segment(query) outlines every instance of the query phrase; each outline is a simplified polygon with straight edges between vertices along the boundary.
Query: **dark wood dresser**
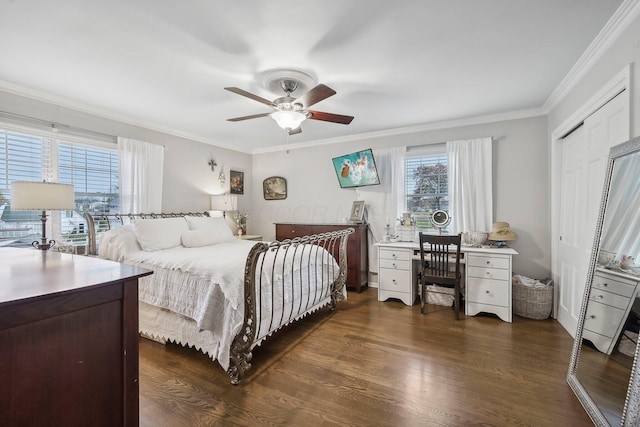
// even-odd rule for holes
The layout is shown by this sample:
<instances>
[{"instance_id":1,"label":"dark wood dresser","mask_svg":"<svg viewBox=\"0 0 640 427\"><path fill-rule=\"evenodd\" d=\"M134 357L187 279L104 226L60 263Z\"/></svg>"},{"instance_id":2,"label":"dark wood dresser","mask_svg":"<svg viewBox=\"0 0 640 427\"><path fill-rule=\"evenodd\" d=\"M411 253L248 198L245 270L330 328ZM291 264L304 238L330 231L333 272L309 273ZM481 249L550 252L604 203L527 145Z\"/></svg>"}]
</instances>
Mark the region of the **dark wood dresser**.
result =
<instances>
[{"instance_id":1,"label":"dark wood dresser","mask_svg":"<svg viewBox=\"0 0 640 427\"><path fill-rule=\"evenodd\" d=\"M95 258L33 249L0 248L0 418L3 426L26 425L89 426L137 426L139 422L138 344L138 278L150 274L149 270Z\"/></svg>"},{"instance_id":2,"label":"dark wood dresser","mask_svg":"<svg viewBox=\"0 0 640 427\"><path fill-rule=\"evenodd\" d=\"M287 239L309 235L341 230L347 228L354 228L356 232L349 236L347 246L347 262L348 266L347 281L347 287L355 290L359 293L362 289L367 287L368 281L368 249L367 232L368 228L367 224L312 224L290 223L276 223L276 240L281 241Z\"/></svg>"}]
</instances>

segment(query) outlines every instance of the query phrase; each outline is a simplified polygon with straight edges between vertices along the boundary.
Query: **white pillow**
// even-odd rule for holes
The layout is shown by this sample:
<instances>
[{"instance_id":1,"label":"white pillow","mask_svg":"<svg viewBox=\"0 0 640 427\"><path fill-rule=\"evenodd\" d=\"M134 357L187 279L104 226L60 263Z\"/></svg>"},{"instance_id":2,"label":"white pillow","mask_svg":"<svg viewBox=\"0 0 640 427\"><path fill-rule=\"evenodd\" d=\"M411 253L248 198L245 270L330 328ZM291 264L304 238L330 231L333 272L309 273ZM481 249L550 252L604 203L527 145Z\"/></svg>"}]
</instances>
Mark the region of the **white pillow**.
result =
<instances>
[{"instance_id":1,"label":"white pillow","mask_svg":"<svg viewBox=\"0 0 640 427\"><path fill-rule=\"evenodd\" d=\"M176 217L174 218L146 219L138 220L134 222L136 236L143 250L148 251L156 251L176 247L181 245L181 237L184 232L189 230L187 223L183 217Z\"/></svg>"},{"instance_id":2,"label":"white pillow","mask_svg":"<svg viewBox=\"0 0 640 427\"><path fill-rule=\"evenodd\" d=\"M182 245L188 248L207 246L214 245L218 243L221 243L215 234L208 230L190 230L183 233L181 238L182 242Z\"/></svg>"},{"instance_id":3,"label":"white pillow","mask_svg":"<svg viewBox=\"0 0 640 427\"><path fill-rule=\"evenodd\" d=\"M224 217L201 217L185 216L187 223L190 230L205 230L214 235L216 239L216 243L220 243L234 240L235 238L232 231L226 221Z\"/></svg>"},{"instance_id":4,"label":"white pillow","mask_svg":"<svg viewBox=\"0 0 640 427\"><path fill-rule=\"evenodd\" d=\"M142 250L136 237L134 228L132 224L127 224L120 228L107 231L102 236L98 249L98 253L101 258L113 260L114 261L123 262L128 255Z\"/></svg>"}]
</instances>

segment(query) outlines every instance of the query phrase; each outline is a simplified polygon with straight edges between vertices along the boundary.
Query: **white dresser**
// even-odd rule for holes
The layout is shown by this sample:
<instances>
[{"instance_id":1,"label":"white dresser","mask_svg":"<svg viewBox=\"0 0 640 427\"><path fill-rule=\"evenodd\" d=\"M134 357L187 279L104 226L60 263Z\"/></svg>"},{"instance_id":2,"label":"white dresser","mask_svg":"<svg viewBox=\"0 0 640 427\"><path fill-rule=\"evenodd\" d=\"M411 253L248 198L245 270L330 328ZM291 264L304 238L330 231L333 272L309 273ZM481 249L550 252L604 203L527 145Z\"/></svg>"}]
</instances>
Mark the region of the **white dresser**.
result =
<instances>
[{"instance_id":1,"label":"white dresser","mask_svg":"<svg viewBox=\"0 0 640 427\"><path fill-rule=\"evenodd\" d=\"M466 292L465 290L465 314L472 316L482 312L495 314L505 322L512 322L512 295L511 286L512 264L512 256L518 253L512 248L483 248L461 247L464 256ZM385 301L390 298L396 298L408 305L413 305L418 295L417 288L417 262L414 266L413 260L419 260L419 244L411 242L398 242L396 243L377 243L379 257L378 280L378 301Z\"/></svg>"},{"instance_id":2,"label":"white dresser","mask_svg":"<svg viewBox=\"0 0 640 427\"><path fill-rule=\"evenodd\" d=\"M638 291L638 278L613 271L596 268L589 297L583 332L583 338L592 342L597 349L610 355L617 342L634 300Z\"/></svg>"}]
</instances>

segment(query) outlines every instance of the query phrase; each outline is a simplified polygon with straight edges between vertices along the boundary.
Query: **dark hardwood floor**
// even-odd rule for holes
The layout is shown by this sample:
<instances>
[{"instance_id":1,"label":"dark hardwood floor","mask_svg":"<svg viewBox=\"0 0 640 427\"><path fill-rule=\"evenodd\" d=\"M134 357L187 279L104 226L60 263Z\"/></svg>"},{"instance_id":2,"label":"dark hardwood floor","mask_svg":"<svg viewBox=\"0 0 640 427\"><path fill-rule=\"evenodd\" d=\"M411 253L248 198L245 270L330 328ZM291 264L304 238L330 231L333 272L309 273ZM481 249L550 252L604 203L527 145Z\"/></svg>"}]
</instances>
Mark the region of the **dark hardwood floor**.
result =
<instances>
[{"instance_id":1,"label":"dark hardwood floor","mask_svg":"<svg viewBox=\"0 0 640 427\"><path fill-rule=\"evenodd\" d=\"M419 304L409 308L398 301L377 302L377 289L369 289L359 294L350 292L348 301L341 302L334 314L324 309L289 327L254 351L253 365L242 386L232 386L220 366L197 351L170 344L165 346L141 338L140 348L140 426L318 426L340 425L367 426L587 426L592 424L565 381L572 345L571 336L554 320L534 321L515 316L512 325L490 315L456 318L449 307L429 306L430 312L422 317Z\"/></svg>"}]
</instances>

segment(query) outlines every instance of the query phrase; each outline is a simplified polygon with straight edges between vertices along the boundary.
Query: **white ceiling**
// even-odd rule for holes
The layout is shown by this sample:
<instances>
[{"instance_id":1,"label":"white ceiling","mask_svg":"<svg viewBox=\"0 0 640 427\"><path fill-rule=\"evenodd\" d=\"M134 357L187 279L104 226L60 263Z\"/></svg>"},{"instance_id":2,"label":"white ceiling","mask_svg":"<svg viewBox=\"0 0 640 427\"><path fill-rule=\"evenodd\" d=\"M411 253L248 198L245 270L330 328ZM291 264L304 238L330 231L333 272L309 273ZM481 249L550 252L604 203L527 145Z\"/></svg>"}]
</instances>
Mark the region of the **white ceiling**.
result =
<instances>
[{"instance_id":1,"label":"white ceiling","mask_svg":"<svg viewBox=\"0 0 640 427\"><path fill-rule=\"evenodd\" d=\"M146 0L63 0L7 0L0 5L0 39L2 43L0 67L0 89L51 101L57 104L246 152L256 152L271 146L335 138L444 121L541 108L620 5L622 0L452 0L365 0L308 2L288 0L192 0L170 1ZM307 119L301 134L289 136L268 117L233 123L226 118L268 112L268 106L222 89L227 86L239 87L270 100L282 95L265 90L259 76L269 69L292 68L314 73L318 81L336 90L338 94L315 105L313 109L356 117L349 126Z\"/></svg>"}]
</instances>

